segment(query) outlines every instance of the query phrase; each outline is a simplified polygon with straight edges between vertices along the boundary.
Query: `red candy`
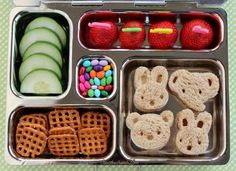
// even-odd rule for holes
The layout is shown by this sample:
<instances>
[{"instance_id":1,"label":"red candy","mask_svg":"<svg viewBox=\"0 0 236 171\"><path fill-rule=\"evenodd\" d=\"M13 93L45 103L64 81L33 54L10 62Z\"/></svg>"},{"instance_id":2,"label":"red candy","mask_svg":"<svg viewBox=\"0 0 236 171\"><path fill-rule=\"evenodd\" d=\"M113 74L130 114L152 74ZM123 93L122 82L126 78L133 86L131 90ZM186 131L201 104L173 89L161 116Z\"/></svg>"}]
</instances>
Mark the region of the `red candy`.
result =
<instances>
[{"instance_id":1,"label":"red candy","mask_svg":"<svg viewBox=\"0 0 236 171\"><path fill-rule=\"evenodd\" d=\"M191 49L195 50L207 48L212 43L214 34L212 27L209 23L204 20L200 19L196 19L190 21L185 24L184 24L183 28L181 32L181 43L183 47L184 48Z\"/></svg>"},{"instance_id":2,"label":"red candy","mask_svg":"<svg viewBox=\"0 0 236 171\"><path fill-rule=\"evenodd\" d=\"M82 96L86 97L87 95L87 91L86 90L82 92Z\"/></svg>"},{"instance_id":3,"label":"red candy","mask_svg":"<svg viewBox=\"0 0 236 171\"><path fill-rule=\"evenodd\" d=\"M106 85L105 88L106 91L108 91L112 90L113 86L112 88L112 85Z\"/></svg>"},{"instance_id":4,"label":"red candy","mask_svg":"<svg viewBox=\"0 0 236 171\"><path fill-rule=\"evenodd\" d=\"M81 66L79 71L79 75L80 75L84 74L86 70L85 67Z\"/></svg>"},{"instance_id":5,"label":"red candy","mask_svg":"<svg viewBox=\"0 0 236 171\"><path fill-rule=\"evenodd\" d=\"M162 21L164 22L159 22L155 24L152 24L150 27L148 35L149 44L151 48L162 49L172 48L172 47L175 43L178 37L178 32L176 26L175 27L174 23L167 21ZM151 29L165 29L172 30L172 33L151 33Z\"/></svg>"}]
</instances>

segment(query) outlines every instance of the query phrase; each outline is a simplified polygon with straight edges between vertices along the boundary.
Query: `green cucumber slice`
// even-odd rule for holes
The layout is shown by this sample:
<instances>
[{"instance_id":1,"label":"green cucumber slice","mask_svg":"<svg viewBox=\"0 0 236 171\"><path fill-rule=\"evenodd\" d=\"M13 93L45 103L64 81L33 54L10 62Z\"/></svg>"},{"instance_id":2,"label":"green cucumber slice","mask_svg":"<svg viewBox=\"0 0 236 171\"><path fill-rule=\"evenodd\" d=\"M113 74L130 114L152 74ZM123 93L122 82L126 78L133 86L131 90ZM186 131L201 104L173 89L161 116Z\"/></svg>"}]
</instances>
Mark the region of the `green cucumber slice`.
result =
<instances>
[{"instance_id":1,"label":"green cucumber slice","mask_svg":"<svg viewBox=\"0 0 236 171\"><path fill-rule=\"evenodd\" d=\"M45 27L56 33L60 40L64 48L65 48L67 42L67 38L65 30L53 19L48 17L39 17L30 22L26 28L25 33L26 33L31 30L36 28Z\"/></svg>"},{"instance_id":2,"label":"green cucumber slice","mask_svg":"<svg viewBox=\"0 0 236 171\"><path fill-rule=\"evenodd\" d=\"M34 54L39 54L37 53L44 54L51 57L52 58L58 63L61 68L62 68L62 56L59 50L53 45L49 43L43 42L37 42L33 44L25 51L25 53L23 57L23 61L27 59L28 57L33 55Z\"/></svg>"},{"instance_id":3,"label":"green cucumber slice","mask_svg":"<svg viewBox=\"0 0 236 171\"><path fill-rule=\"evenodd\" d=\"M23 93L28 93L41 95L52 94L59 94L63 93L61 84L57 76L52 72L48 70L34 70L34 71L28 74L23 81L20 88L20 92Z\"/></svg>"},{"instance_id":4,"label":"green cucumber slice","mask_svg":"<svg viewBox=\"0 0 236 171\"><path fill-rule=\"evenodd\" d=\"M23 57L25 52L33 43L38 42L46 42L50 43L54 45L61 51L62 51L62 46L59 39L56 35L55 33L50 30L46 28L36 28L26 33L22 38L20 42L19 49L21 56Z\"/></svg>"},{"instance_id":5,"label":"green cucumber slice","mask_svg":"<svg viewBox=\"0 0 236 171\"><path fill-rule=\"evenodd\" d=\"M26 59L21 65L19 71L19 79L21 83L25 77L31 72L34 70L41 69L45 69L53 71L57 75L60 80L62 76L60 66L56 63L57 62L48 56L41 54L34 54Z\"/></svg>"}]
</instances>

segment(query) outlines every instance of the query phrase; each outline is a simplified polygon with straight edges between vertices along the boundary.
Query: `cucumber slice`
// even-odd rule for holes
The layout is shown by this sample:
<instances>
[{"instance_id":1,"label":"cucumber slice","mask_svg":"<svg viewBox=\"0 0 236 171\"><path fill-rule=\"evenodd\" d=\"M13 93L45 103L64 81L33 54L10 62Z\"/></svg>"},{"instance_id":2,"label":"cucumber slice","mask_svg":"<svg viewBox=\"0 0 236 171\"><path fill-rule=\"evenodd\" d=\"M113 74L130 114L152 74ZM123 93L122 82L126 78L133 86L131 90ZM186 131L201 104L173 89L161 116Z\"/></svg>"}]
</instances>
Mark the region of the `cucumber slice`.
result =
<instances>
[{"instance_id":1,"label":"cucumber slice","mask_svg":"<svg viewBox=\"0 0 236 171\"><path fill-rule=\"evenodd\" d=\"M58 63L61 68L62 68L62 56L59 50L53 45L49 43L41 42L37 42L33 44L25 51L25 53L23 57L23 61L27 59L30 56L34 54L39 54L37 53L44 54L51 57L52 58Z\"/></svg>"},{"instance_id":2,"label":"cucumber slice","mask_svg":"<svg viewBox=\"0 0 236 171\"><path fill-rule=\"evenodd\" d=\"M36 28L45 27L56 33L60 40L64 48L65 48L67 42L67 38L65 30L53 19L48 17L39 17L30 22L26 28L25 33L26 33L31 30Z\"/></svg>"},{"instance_id":3,"label":"cucumber slice","mask_svg":"<svg viewBox=\"0 0 236 171\"><path fill-rule=\"evenodd\" d=\"M19 71L19 79L21 83L25 77L31 72L34 70L41 69L45 69L53 71L57 75L60 80L62 76L60 68L58 64L53 59L48 56L41 54L34 54L26 59L21 65Z\"/></svg>"},{"instance_id":4,"label":"cucumber slice","mask_svg":"<svg viewBox=\"0 0 236 171\"><path fill-rule=\"evenodd\" d=\"M20 92L23 93L29 93L41 95L52 94L61 94L62 92L62 87L60 82L57 76L52 72L48 70L34 70L34 71L28 74L23 81L20 88Z\"/></svg>"},{"instance_id":5,"label":"cucumber slice","mask_svg":"<svg viewBox=\"0 0 236 171\"><path fill-rule=\"evenodd\" d=\"M36 42L46 42L50 43L54 45L61 51L62 51L62 46L59 39L56 35L55 33L50 30L46 28L36 28L26 33L22 38L20 42L19 49L21 56L24 56L25 51L29 48L29 46Z\"/></svg>"}]
</instances>

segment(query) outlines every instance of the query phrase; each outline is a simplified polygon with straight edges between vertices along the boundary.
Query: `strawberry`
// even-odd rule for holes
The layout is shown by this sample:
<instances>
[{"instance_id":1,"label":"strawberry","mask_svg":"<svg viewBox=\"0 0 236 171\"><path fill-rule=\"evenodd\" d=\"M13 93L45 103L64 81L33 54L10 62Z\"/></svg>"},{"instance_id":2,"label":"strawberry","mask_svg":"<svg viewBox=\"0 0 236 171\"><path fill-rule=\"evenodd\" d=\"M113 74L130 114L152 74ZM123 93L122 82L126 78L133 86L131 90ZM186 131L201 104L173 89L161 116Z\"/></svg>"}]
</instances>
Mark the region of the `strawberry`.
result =
<instances>
[{"instance_id":1,"label":"strawberry","mask_svg":"<svg viewBox=\"0 0 236 171\"><path fill-rule=\"evenodd\" d=\"M88 37L89 41L94 48L98 48L105 49L111 48L116 41L118 37L118 30L116 24L112 22L106 21L102 22L93 22L88 24Z\"/></svg>"},{"instance_id":2,"label":"strawberry","mask_svg":"<svg viewBox=\"0 0 236 171\"><path fill-rule=\"evenodd\" d=\"M194 19L184 24L184 25L181 32L181 43L183 47L183 48L196 50L203 49L204 49L210 46L213 40L214 33L212 28L210 24L204 20L200 19Z\"/></svg>"},{"instance_id":3,"label":"strawberry","mask_svg":"<svg viewBox=\"0 0 236 171\"><path fill-rule=\"evenodd\" d=\"M121 43L121 48L135 49L140 48L145 40L145 30L144 26L141 22L135 21L130 21L123 25L120 31L119 38L119 39Z\"/></svg>"},{"instance_id":4,"label":"strawberry","mask_svg":"<svg viewBox=\"0 0 236 171\"><path fill-rule=\"evenodd\" d=\"M178 32L176 26L171 22L167 21L163 21L151 25L149 31L148 36L149 44L150 48L163 49L167 49L172 47L175 43L178 37Z\"/></svg>"}]
</instances>

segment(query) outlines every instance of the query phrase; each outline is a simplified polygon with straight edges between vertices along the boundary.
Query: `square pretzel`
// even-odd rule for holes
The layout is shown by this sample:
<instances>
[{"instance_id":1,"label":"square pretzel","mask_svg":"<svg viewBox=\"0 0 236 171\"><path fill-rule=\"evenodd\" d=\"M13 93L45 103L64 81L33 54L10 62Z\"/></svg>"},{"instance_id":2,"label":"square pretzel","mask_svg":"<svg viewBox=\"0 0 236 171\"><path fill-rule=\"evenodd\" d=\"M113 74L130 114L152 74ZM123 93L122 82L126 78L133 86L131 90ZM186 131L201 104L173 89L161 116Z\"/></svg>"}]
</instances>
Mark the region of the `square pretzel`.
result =
<instances>
[{"instance_id":1,"label":"square pretzel","mask_svg":"<svg viewBox=\"0 0 236 171\"><path fill-rule=\"evenodd\" d=\"M30 114L27 116L34 116L45 120L45 123L47 129L48 127L48 120L47 115L46 115L42 113L33 113L35 114Z\"/></svg>"},{"instance_id":2,"label":"square pretzel","mask_svg":"<svg viewBox=\"0 0 236 171\"><path fill-rule=\"evenodd\" d=\"M48 147L50 151L53 155L60 156L73 156L78 154L79 152L80 151L78 138L76 134L62 134L60 135L50 135L48 138Z\"/></svg>"},{"instance_id":3,"label":"square pretzel","mask_svg":"<svg viewBox=\"0 0 236 171\"><path fill-rule=\"evenodd\" d=\"M28 122L22 122L18 123L16 131L16 144L20 139L21 135L23 134L24 130L25 127L29 127L35 130L43 133L47 136L48 134L47 129L42 126L43 125L36 124L32 124Z\"/></svg>"},{"instance_id":4,"label":"square pretzel","mask_svg":"<svg viewBox=\"0 0 236 171\"><path fill-rule=\"evenodd\" d=\"M20 120L20 122L27 122L31 124L38 124L44 127L45 129L46 127L46 121L42 118L35 116L32 114L28 115L26 115L21 117Z\"/></svg>"},{"instance_id":5,"label":"square pretzel","mask_svg":"<svg viewBox=\"0 0 236 171\"><path fill-rule=\"evenodd\" d=\"M56 128L53 128L49 130L49 135L54 135L69 134L76 135L76 134L75 130L71 127L60 127Z\"/></svg>"},{"instance_id":6,"label":"square pretzel","mask_svg":"<svg viewBox=\"0 0 236 171\"><path fill-rule=\"evenodd\" d=\"M77 132L78 132L81 126L79 112L76 110L54 110L56 111L51 111L48 116L49 120L49 124L51 129L54 128L63 127L67 127L69 126L73 128Z\"/></svg>"},{"instance_id":7,"label":"square pretzel","mask_svg":"<svg viewBox=\"0 0 236 171\"><path fill-rule=\"evenodd\" d=\"M93 155L97 155L105 153L107 150L107 138L103 129L101 128L84 128L86 129L81 129L79 133L79 138L81 151L83 154L88 156Z\"/></svg>"},{"instance_id":8,"label":"square pretzel","mask_svg":"<svg viewBox=\"0 0 236 171\"><path fill-rule=\"evenodd\" d=\"M18 139L16 146L16 150L19 155L26 157L30 157L34 158L39 155L40 155L44 152L46 145L47 140L47 136L44 133L34 129L30 127L23 127L22 130L21 134L17 135Z\"/></svg>"},{"instance_id":9,"label":"square pretzel","mask_svg":"<svg viewBox=\"0 0 236 171\"><path fill-rule=\"evenodd\" d=\"M105 113L91 112L87 112L83 114L82 113L81 122L81 127L84 128L102 128L104 131L107 137L109 137L111 131L110 128L110 117L109 115Z\"/></svg>"}]
</instances>

